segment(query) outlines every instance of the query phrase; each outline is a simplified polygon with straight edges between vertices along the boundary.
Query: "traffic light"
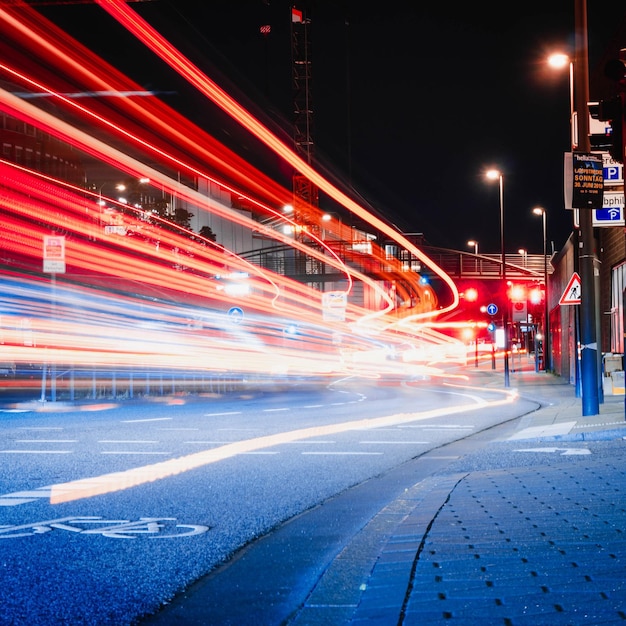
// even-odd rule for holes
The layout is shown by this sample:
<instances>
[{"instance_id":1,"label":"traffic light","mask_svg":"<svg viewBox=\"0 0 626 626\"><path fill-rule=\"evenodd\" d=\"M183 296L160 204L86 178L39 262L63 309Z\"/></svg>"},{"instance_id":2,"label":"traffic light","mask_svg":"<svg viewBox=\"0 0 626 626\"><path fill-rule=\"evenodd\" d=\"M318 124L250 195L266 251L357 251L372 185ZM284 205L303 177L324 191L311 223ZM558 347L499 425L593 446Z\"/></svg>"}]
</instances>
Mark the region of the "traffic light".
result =
<instances>
[{"instance_id":1,"label":"traffic light","mask_svg":"<svg viewBox=\"0 0 626 626\"><path fill-rule=\"evenodd\" d=\"M510 286L508 293L508 297L511 301L516 302L526 301L527 297L526 287L524 285L514 284Z\"/></svg>"},{"instance_id":2,"label":"traffic light","mask_svg":"<svg viewBox=\"0 0 626 626\"><path fill-rule=\"evenodd\" d=\"M601 121L607 121L610 123L611 133L608 151L613 160L620 163L624 163L625 151L625 146L624 141L626 137L626 120L625 116L626 112L626 67L621 59L614 59L607 62L604 72L607 77L616 82L618 94L611 98L599 101L597 109L597 118ZM593 111L589 111L594 115Z\"/></svg>"},{"instance_id":3,"label":"traffic light","mask_svg":"<svg viewBox=\"0 0 626 626\"><path fill-rule=\"evenodd\" d=\"M625 94L621 93L612 98L599 101L597 109L597 118L601 121L609 121L611 129L608 144L608 151L613 160L619 163L624 163L624 126L626 122L625 115Z\"/></svg>"},{"instance_id":4,"label":"traffic light","mask_svg":"<svg viewBox=\"0 0 626 626\"><path fill-rule=\"evenodd\" d=\"M470 287L466 289L465 293L465 297L466 301L471 302L476 302L478 299L479 295L478 290L474 287Z\"/></svg>"}]
</instances>

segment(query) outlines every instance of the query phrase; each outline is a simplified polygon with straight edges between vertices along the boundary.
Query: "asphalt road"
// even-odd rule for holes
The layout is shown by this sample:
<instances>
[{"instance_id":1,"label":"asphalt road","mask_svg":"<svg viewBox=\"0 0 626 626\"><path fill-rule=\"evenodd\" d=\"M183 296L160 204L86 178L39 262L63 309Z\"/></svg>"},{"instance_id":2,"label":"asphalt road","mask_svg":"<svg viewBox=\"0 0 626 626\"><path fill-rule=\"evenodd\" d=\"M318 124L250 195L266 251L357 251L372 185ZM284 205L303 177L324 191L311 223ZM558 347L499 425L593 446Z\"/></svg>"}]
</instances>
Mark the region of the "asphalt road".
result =
<instances>
[{"instance_id":1,"label":"asphalt road","mask_svg":"<svg viewBox=\"0 0 626 626\"><path fill-rule=\"evenodd\" d=\"M226 562L243 547L282 527L285 522L342 494L349 494L351 515L338 515L330 526L337 541L363 523L394 492L390 486L361 498L358 493L378 481L393 481L393 473L406 471L407 462L478 432L490 432L490 428L535 408L535 403L522 400L503 403L501 391L435 387L431 385L401 386L342 384L329 387L306 387L286 393L268 393L225 398L174 398L107 406L45 407L47 411L3 411L0 423L0 544L2 552L0 582L1 624L131 624L154 612L194 582ZM451 460L446 452L424 465L426 473ZM487 441L492 435L484 434L477 441Z\"/></svg>"}]
</instances>

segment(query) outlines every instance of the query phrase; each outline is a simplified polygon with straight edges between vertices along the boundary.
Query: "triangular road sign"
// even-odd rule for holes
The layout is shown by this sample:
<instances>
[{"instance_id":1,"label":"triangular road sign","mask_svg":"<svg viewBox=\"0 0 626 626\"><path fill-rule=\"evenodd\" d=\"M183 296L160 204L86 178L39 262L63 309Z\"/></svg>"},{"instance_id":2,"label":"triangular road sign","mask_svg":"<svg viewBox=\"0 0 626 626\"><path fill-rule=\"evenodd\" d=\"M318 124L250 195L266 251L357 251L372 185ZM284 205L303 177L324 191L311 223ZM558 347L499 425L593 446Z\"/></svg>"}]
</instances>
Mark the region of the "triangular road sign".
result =
<instances>
[{"instance_id":1,"label":"triangular road sign","mask_svg":"<svg viewBox=\"0 0 626 626\"><path fill-rule=\"evenodd\" d=\"M581 303L581 280L578 273L574 272L570 280L559 301L559 305L575 305Z\"/></svg>"}]
</instances>

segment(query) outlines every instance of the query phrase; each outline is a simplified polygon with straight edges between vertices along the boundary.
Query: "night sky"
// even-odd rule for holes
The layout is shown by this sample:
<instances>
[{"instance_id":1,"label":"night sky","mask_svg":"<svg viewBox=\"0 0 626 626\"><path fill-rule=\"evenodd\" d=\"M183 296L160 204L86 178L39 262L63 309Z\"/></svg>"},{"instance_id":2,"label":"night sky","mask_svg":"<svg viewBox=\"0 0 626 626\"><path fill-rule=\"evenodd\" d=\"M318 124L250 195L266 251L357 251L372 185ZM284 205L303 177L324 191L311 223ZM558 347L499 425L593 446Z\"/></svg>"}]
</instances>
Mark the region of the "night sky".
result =
<instances>
[{"instance_id":1,"label":"night sky","mask_svg":"<svg viewBox=\"0 0 626 626\"><path fill-rule=\"evenodd\" d=\"M493 166L503 171L507 252L523 247L536 254L542 251L542 221L530 211L539 204L548 210L548 237L559 250L572 230L572 214L563 208L563 154L570 146L568 73L547 69L545 58L557 49L574 54L574 0L510 3L486 1L456 5L416 1L374 2L367 0L311 0L297 4L311 19L313 136L318 167L342 182L404 232L422 232L431 245L468 250L467 240L476 239L483 253L499 253L500 237L498 185L485 180L484 171ZM202 3L185 0L153 0L132 5L209 75L287 139L292 136L293 108L289 2L285 0L212 0ZM165 97L169 103L269 170L275 169L288 186L290 173L263 155L236 130L228 127L163 66L134 42L97 6L67 5L40 9L146 87L175 93ZM590 99L610 96L611 85L602 76L604 63L626 44L626 6L622 0L589 1ZM266 37L259 30L266 23L272 28ZM321 197L321 206L333 210L327 198Z\"/></svg>"}]
</instances>

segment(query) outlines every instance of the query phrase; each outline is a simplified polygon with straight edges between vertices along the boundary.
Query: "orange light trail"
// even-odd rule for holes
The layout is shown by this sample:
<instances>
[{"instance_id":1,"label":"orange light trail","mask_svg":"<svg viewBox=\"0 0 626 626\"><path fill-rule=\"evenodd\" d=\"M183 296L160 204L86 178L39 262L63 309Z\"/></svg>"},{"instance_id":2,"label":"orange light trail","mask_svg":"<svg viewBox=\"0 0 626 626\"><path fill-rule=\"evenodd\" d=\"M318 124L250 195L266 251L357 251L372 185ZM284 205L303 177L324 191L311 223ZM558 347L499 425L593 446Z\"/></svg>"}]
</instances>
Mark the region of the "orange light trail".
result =
<instances>
[{"instance_id":1,"label":"orange light trail","mask_svg":"<svg viewBox=\"0 0 626 626\"><path fill-rule=\"evenodd\" d=\"M445 272L435 264L406 238L360 206L329 182L250 114L188 60L122 0L94 0L104 9L162 59L175 69L202 93L258 138L283 159L304 175L320 189L354 214L364 219L415 255L438 275L450 289L453 296L453 303L437 312L429 312L416 315L415 319L430 317L455 309L459 303L459 295L455 284Z\"/></svg>"}]
</instances>

